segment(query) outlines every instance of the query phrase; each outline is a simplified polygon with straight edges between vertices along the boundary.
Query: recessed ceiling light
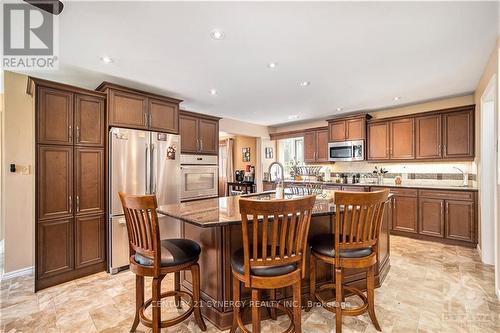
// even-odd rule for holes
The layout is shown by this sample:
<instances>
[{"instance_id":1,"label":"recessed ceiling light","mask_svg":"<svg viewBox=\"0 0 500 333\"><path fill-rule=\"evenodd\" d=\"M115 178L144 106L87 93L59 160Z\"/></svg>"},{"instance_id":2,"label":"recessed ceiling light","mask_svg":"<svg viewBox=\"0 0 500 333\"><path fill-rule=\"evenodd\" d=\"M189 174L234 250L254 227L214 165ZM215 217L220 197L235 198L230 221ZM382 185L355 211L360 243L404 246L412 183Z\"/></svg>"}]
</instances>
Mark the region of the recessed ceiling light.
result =
<instances>
[{"instance_id":1,"label":"recessed ceiling light","mask_svg":"<svg viewBox=\"0 0 500 333\"><path fill-rule=\"evenodd\" d=\"M113 63L114 61L113 59L107 56L103 56L99 59L105 63Z\"/></svg>"},{"instance_id":2,"label":"recessed ceiling light","mask_svg":"<svg viewBox=\"0 0 500 333\"><path fill-rule=\"evenodd\" d=\"M269 63L267 66L269 67L267 68L274 69L277 67L277 63L273 62Z\"/></svg>"},{"instance_id":3,"label":"recessed ceiling light","mask_svg":"<svg viewBox=\"0 0 500 333\"><path fill-rule=\"evenodd\" d=\"M340 108L336 108L336 111L340 112L341 111L344 109Z\"/></svg>"},{"instance_id":4,"label":"recessed ceiling light","mask_svg":"<svg viewBox=\"0 0 500 333\"><path fill-rule=\"evenodd\" d=\"M210 91L209 91L211 95L217 95L217 90L215 89L210 89Z\"/></svg>"},{"instance_id":5,"label":"recessed ceiling light","mask_svg":"<svg viewBox=\"0 0 500 333\"><path fill-rule=\"evenodd\" d=\"M402 98L398 96L397 96L393 98L394 101L398 101Z\"/></svg>"},{"instance_id":6,"label":"recessed ceiling light","mask_svg":"<svg viewBox=\"0 0 500 333\"><path fill-rule=\"evenodd\" d=\"M299 115L289 115L288 118L288 120L295 120L299 118Z\"/></svg>"},{"instance_id":7,"label":"recessed ceiling light","mask_svg":"<svg viewBox=\"0 0 500 333\"><path fill-rule=\"evenodd\" d=\"M311 85L310 84L310 82L308 81L304 81L299 84L304 87Z\"/></svg>"},{"instance_id":8,"label":"recessed ceiling light","mask_svg":"<svg viewBox=\"0 0 500 333\"><path fill-rule=\"evenodd\" d=\"M218 29L214 29L210 34L211 38L215 40L220 40L224 39L224 33L223 31Z\"/></svg>"}]
</instances>

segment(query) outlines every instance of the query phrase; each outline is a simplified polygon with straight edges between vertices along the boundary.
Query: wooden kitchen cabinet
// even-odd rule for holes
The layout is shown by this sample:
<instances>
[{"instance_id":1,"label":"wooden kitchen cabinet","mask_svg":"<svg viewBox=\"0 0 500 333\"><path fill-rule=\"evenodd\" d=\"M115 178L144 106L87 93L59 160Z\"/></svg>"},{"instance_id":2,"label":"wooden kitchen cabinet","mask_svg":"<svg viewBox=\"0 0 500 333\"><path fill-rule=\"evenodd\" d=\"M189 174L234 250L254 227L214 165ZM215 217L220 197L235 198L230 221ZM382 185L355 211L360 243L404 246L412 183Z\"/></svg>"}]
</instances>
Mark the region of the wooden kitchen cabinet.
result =
<instances>
[{"instance_id":1,"label":"wooden kitchen cabinet","mask_svg":"<svg viewBox=\"0 0 500 333\"><path fill-rule=\"evenodd\" d=\"M432 198L428 198L424 197L419 199L419 233L425 235L440 237L444 237L444 231L445 213L444 209L445 201L444 199Z\"/></svg>"},{"instance_id":2,"label":"wooden kitchen cabinet","mask_svg":"<svg viewBox=\"0 0 500 333\"><path fill-rule=\"evenodd\" d=\"M329 133L327 128L320 130L316 130L315 135L316 133L316 162L328 162L328 147Z\"/></svg>"},{"instance_id":3,"label":"wooden kitchen cabinet","mask_svg":"<svg viewBox=\"0 0 500 333\"><path fill-rule=\"evenodd\" d=\"M316 160L316 133L313 131L309 131L305 133L304 134L304 162L309 163L314 163Z\"/></svg>"},{"instance_id":4,"label":"wooden kitchen cabinet","mask_svg":"<svg viewBox=\"0 0 500 333\"><path fill-rule=\"evenodd\" d=\"M390 159L389 147L390 143L389 126L389 122L383 121L384 122L369 123L367 126L367 137L368 145L367 160L386 160Z\"/></svg>"},{"instance_id":5,"label":"wooden kitchen cabinet","mask_svg":"<svg viewBox=\"0 0 500 333\"><path fill-rule=\"evenodd\" d=\"M442 158L442 118L440 113L436 115L430 115L418 117L415 118L415 139L416 159L438 159Z\"/></svg>"},{"instance_id":6,"label":"wooden kitchen cabinet","mask_svg":"<svg viewBox=\"0 0 500 333\"><path fill-rule=\"evenodd\" d=\"M458 200L446 200L445 227L445 237L449 239L470 242L476 242L475 207L474 202Z\"/></svg>"},{"instance_id":7,"label":"wooden kitchen cabinet","mask_svg":"<svg viewBox=\"0 0 500 333\"><path fill-rule=\"evenodd\" d=\"M345 120L342 120L338 121L333 121L329 123L329 140L330 142L334 142L345 141L346 135L346 124Z\"/></svg>"},{"instance_id":8,"label":"wooden kitchen cabinet","mask_svg":"<svg viewBox=\"0 0 500 333\"><path fill-rule=\"evenodd\" d=\"M335 119L328 120L329 126L328 128L329 132L329 142L347 141L364 140L366 137L366 119L372 118L365 114L350 117Z\"/></svg>"},{"instance_id":9,"label":"wooden kitchen cabinet","mask_svg":"<svg viewBox=\"0 0 500 333\"><path fill-rule=\"evenodd\" d=\"M36 203L35 226L35 265L36 269L35 284L35 291L77 278L105 270L106 265L104 250L106 242L104 220L106 202L105 181L105 144L106 123L105 94L44 80L28 78L28 93L32 94L38 102L35 106L37 137L35 163L35 195ZM54 117L54 105L65 110L57 113L65 120L54 128L49 119ZM83 225L77 225L83 221L89 221L92 213L94 224L99 219L100 227L99 234L90 227L90 222ZM64 134L58 137L48 135L48 131L55 131L59 126ZM100 250L99 258L95 257L96 247ZM53 98L58 102L46 102Z\"/></svg>"},{"instance_id":10,"label":"wooden kitchen cabinet","mask_svg":"<svg viewBox=\"0 0 500 333\"><path fill-rule=\"evenodd\" d=\"M75 144L78 145L104 147L105 141L105 99L101 97L98 97L81 94L75 94Z\"/></svg>"},{"instance_id":11,"label":"wooden kitchen cabinet","mask_svg":"<svg viewBox=\"0 0 500 333\"><path fill-rule=\"evenodd\" d=\"M346 120L346 141L363 140L365 139L366 124L365 117L361 118L358 118L354 119Z\"/></svg>"},{"instance_id":12,"label":"wooden kitchen cabinet","mask_svg":"<svg viewBox=\"0 0 500 333\"><path fill-rule=\"evenodd\" d=\"M469 108L463 111L446 113L442 114L443 122L443 158L462 158L470 159L474 157L474 108Z\"/></svg>"},{"instance_id":13,"label":"wooden kitchen cabinet","mask_svg":"<svg viewBox=\"0 0 500 333\"><path fill-rule=\"evenodd\" d=\"M418 231L417 219L418 215L418 200L416 190L401 190L397 192L394 190L390 190L394 194L393 201L393 221L392 230L405 232L410 233L417 233Z\"/></svg>"},{"instance_id":14,"label":"wooden kitchen cabinet","mask_svg":"<svg viewBox=\"0 0 500 333\"><path fill-rule=\"evenodd\" d=\"M390 151L390 159L415 159L414 146L414 118L404 118L402 119L394 120L389 122L390 134L390 145L389 143Z\"/></svg>"},{"instance_id":15,"label":"wooden kitchen cabinet","mask_svg":"<svg viewBox=\"0 0 500 333\"><path fill-rule=\"evenodd\" d=\"M191 112L181 110L179 118L181 142L181 153L192 153L212 155L218 155L218 122L220 118L208 116Z\"/></svg>"},{"instance_id":16,"label":"wooden kitchen cabinet","mask_svg":"<svg viewBox=\"0 0 500 333\"><path fill-rule=\"evenodd\" d=\"M328 134L329 136L328 128L319 128L317 129L311 130L304 133L304 162L311 163L328 162Z\"/></svg>"},{"instance_id":17,"label":"wooden kitchen cabinet","mask_svg":"<svg viewBox=\"0 0 500 333\"><path fill-rule=\"evenodd\" d=\"M179 105L181 100L165 96L158 95L122 86L107 82L104 82L95 89L106 93L108 98L107 108L108 120L108 125L119 127L148 130L178 134L179 130Z\"/></svg>"},{"instance_id":18,"label":"wooden kitchen cabinet","mask_svg":"<svg viewBox=\"0 0 500 333\"><path fill-rule=\"evenodd\" d=\"M37 109L44 111L37 114L37 142L43 144L73 144L73 104L74 94L70 92L62 90L54 89L50 87L39 87L37 92L38 98Z\"/></svg>"}]
</instances>

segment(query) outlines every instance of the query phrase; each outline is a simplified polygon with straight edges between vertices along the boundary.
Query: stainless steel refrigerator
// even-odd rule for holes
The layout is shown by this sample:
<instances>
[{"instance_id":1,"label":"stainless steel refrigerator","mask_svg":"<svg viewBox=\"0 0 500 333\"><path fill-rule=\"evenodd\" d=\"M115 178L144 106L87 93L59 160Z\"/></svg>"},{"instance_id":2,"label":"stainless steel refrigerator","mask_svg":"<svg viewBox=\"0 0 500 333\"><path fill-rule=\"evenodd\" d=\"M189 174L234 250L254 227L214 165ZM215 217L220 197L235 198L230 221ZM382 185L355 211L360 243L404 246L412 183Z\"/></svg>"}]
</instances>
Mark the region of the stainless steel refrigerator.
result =
<instances>
[{"instance_id":1,"label":"stainless steel refrigerator","mask_svg":"<svg viewBox=\"0 0 500 333\"><path fill-rule=\"evenodd\" d=\"M120 191L130 194L155 194L159 205L180 202L181 182L180 155L180 136L156 132L117 128L111 128L109 134L109 191L108 210L109 214L108 233L108 271L113 274L127 267L129 263L129 253L128 236L122 206L118 195ZM180 236L180 227L178 221L159 215L160 233L162 238L176 238Z\"/></svg>"}]
</instances>

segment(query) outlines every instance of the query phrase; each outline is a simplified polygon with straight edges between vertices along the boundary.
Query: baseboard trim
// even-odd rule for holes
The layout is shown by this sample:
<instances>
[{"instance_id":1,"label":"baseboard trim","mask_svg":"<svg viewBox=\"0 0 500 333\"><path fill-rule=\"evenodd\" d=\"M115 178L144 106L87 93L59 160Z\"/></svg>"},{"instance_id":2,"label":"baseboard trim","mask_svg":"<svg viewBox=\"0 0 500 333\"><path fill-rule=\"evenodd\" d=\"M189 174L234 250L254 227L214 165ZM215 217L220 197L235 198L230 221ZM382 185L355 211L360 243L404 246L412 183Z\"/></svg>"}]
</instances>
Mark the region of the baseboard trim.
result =
<instances>
[{"instance_id":1,"label":"baseboard trim","mask_svg":"<svg viewBox=\"0 0 500 333\"><path fill-rule=\"evenodd\" d=\"M14 278L32 274L34 273L34 266L30 266L32 267L28 267L18 270L9 272L4 274L0 276L0 280L2 281L7 280Z\"/></svg>"}]
</instances>

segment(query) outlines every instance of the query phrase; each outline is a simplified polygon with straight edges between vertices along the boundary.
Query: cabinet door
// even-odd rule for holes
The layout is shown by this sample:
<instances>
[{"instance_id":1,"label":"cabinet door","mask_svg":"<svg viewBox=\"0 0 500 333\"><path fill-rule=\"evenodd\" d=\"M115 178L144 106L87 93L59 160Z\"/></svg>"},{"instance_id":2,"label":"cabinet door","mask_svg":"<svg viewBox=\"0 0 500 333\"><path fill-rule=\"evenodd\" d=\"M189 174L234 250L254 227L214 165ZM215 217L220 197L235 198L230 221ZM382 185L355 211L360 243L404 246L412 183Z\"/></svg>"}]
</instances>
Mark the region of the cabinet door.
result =
<instances>
[{"instance_id":1,"label":"cabinet door","mask_svg":"<svg viewBox=\"0 0 500 333\"><path fill-rule=\"evenodd\" d=\"M207 154L211 154L218 155L218 121L209 120L201 118L199 121L199 138L200 152Z\"/></svg>"},{"instance_id":2,"label":"cabinet door","mask_svg":"<svg viewBox=\"0 0 500 333\"><path fill-rule=\"evenodd\" d=\"M448 114L443 114L443 158L474 158L474 110L467 110L469 111L446 113Z\"/></svg>"},{"instance_id":3,"label":"cabinet door","mask_svg":"<svg viewBox=\"0 0 500 333\"><path fill-rule=\"evenodd\" d=\"M38 143L49 144L72 144L73 140L73 93L49 88L40 87L38 91L37 124L37 137Z\"/></svg>"},{"instance_id":4,"label":"cabinet door","mask_svg":"<svg viewBox=\"0 0 500 333\"><path fill-rule=\"evenodd\" d=\"M368 139L367 137L368 145L368 160L385 160L389 159L389 127L388 122L378 122L376 123L368 124Z\"/></svg>"},{"instance_id":5,"label":"cabinet door","mask_svg":"<svg viewBox=\"0 0 500 333\"><path fill-rule=\"evenodd\" d=\"M149 98L149 107L150 121L149 126L151 130L173 133L177 134L179 131L179 113L178 104L172 103L158 99Z\"/></svg>"},{"instance_id":6,"label":"cabinet door","mask_svg":"<svg viewBox=\"0 0 500 333\"><path fill-rule=\"evenodd\" d=\"M346 122L344 121L337 121L333 122L329 122L329 140L330 142L339 141L345 141L346 139Z\"/></svg>"},{"instance_id":7,"label":"cabinet door","mask_svg":"<svg viewBox=\"0 0 500 333\"><path fill-rule=\"evenodd\" d=\"M417 206L418 202L416 197L394 196L393 207L393 230L415 233L417 233Z\"/></svg>"},{"instance_id":8,"label":"cabinet door","mask_svg":"<svg viewBox=\"0 0 500 333\"><path fill-rule=\"evenodd\" d=\"M72 146L52 146L40 145L38 149L37 181L38 189L38 218L41 219L71 217L73 212L73 150Z\"/></svg>"},{"instance_id":9,"label":"cabinet door","mask_svg":"<svg viewBox=\"0 0 500 333\"><path fill-rule=\"evenodd\" d=\"M409 118L407 119L403 119L395 120L390 122L390 153L391 159L415 159L414 146L414 118Z\"/></svg>"},{"instance_id":10,"label":"cabinet door","mask_svg":"<svg viewBox=\"0 0 500 333\"><path fill-rule=\"evenodd\" d=\"M342 191L357 192L365 192L366 190L364 186L342 186Z\"/></svg>"},{"instance_id":11,"label":"cabinet door","mask_svg":"<svg viewBox=\"0 0 500 333\"><path fill-rule=\"evenodd\" d=\"M148 122L147 97L137 94L111 89L109 94L108 109L109 124L112 126L126 127L142 129L147 129Z\"/></svg>"},{"instance_id":12,"label":"cabinet door","mask_svg":"<svg viewBox=\"0 0 500 333\"><path fill-rule=\"evenodd\" d=\"M419 233L421 234L440 237L444 237L444 200L440 199L424 198L419 198Z\"/></svg>"},{"instance_id":13,"label":"cabinet door","mask_svg":"<svg viewBox=\"0 0 500 333\"><path fill-rule=\"evenodd\" d=\"M316 134L313 130L304 134L304 162L315 162L316 160Z\"/></svg>"},{"instance_id":14,"label":"cabinet door","mask_svg":"<svg viewBox=\"0 0 500 333\"><path fill-rule=\"evenodd\" d=\"M316 131L316 161L319 162L328 162L328 146L329 132L326 128L325 130L320 130Z\"/></svg>"},{"instance_id":15,"label":"cabinet door","mask_svg":"<svg viewBox=\"0 0 500 333\"><path fill-rule=\"evenodd\" d=\"M104 128L105 128L104 109L104 99L97 97L80 94L76 94L75 97L75 144L77 145L96 146L103 147L105 141L104 137L105 133Z\"/></svg>"},{"instance_id":16,"label":"cabinet door","mask_svg":"<svg viewBox=\"0 0 500 333\"><path fill-rule=\"evenodd\" d=\"M42 221L37 224L37 267L37 277L42 278L73 270L74 265L73 240L73 219L64 219Z\"/></svg>"},{"instance_id":17,"label":"cabinet door","mask_svg":"<svg viewBox=\"0 0 500 333\"><path fill-rule=\"evenodd\" d=\"M104 149L84 148L77 148L75 151L75 162L76 166L75 171L75 175L76 189L75 194L76 206L75 210L77 215L96 213L104 213L105 200L104 197L104 186L105 181L104 176L105 172L104 157Z\"/></svg>"},{"instance_id":18,"label":"cabinet door","mask_svg":"<svg viewBox=\"0 0 500 333\"><path fill-rule=\"evenodd\" d=\"M104 215L100 214L101 215L86 216L76 217L75 222L75 266L78 268L102 262L105 260L105 248Z\"/></svg>"},{"instance_id":19,"label":"cabinet door","mask_svg":"<svg viewBox=\"0 0 500 333\"><path fill-rule=\"evenodd\" d=\"M441 115L429 115L431 116L416 117L415 120L416 134L415 132L416 140L416 159L438 159L442 157L441 140Z\"/></svg>"},{"instance_id":20,"label":"cabinet door","mask_svg":"<svg viewBox=\"0 0 500 333\"><path fill-rule=\"evenodd\" d=\"M186 115L181 114L179 118L180 127L181 145L181 153L195 153L199 152L198 135L198 118L192 116Z\"/></svg>"},{"instance_id":21,"label":"cabinet door","mask_svg":"<svg viewBox=\"0 0 500 333\"><path fill-rule=\"evenodd\" d=\"M365 139L365 120L361 118L362 119L357 119L347 120L346 123L346 140L350 141L357 140L361 140Z\"/></svg>"},{"instance_id":22,"label":"cabinet door","mask_svg":"<svg viewBox=\"0 0 500 333\"><path fill-rule=\"evenodd\" d=\"M446 203L445 226L445 232L446 238L451 239L471 242L475 242L474 213L474 202L451 200L447 200Z\"/></svg>"}]
</instances>

